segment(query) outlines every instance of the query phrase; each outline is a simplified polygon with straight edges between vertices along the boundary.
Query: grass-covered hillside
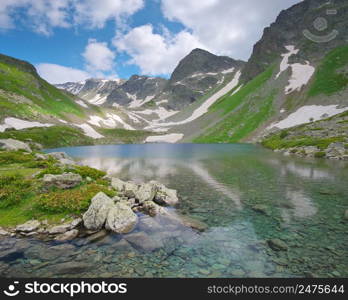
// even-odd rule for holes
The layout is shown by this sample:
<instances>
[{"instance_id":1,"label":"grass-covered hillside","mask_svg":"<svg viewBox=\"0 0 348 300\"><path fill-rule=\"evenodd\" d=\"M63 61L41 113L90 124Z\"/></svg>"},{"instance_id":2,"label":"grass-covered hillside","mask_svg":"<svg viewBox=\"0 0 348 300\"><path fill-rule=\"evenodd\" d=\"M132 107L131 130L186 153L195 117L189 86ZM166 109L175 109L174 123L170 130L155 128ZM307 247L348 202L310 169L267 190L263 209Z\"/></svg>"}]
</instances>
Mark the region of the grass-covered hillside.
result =
<instances>
[{"instance_id":1,"label":"grass-covered hillside","mask_svg":"<svg viewBox=\"0 0 348 300\"><path fill-rule=\"evenodd\" d=\"M226 143L257 140L267 132L266 128L272 123L283 120L302 106L311 105L325 106L334 104L343 107L348 106L348 46L341 46L332 50L317 63L315 72L309 82L299 90L285 95L284 89L292 75L290 69L284 78L276 78L279 68L280 60L253 79L240 87L238 91L230 92L216 102L209 110L208 114L196 121L199 129L191 137L191 141L199 143ZM340 131L344 131L344 127L340 126Z\"/></svg>"},{"instance_id":2,"label":"grass-covered hillside","mask_svg":"<svg viewBox=\"0 0 348 300\"><path fill-rule=\"evenodd\" d=\"M104 172L84 166L63 166L53 157L40 155L36 152L29 153L22 151L4 151L0 150L0 226L4 227L17 225L33 219L42 220L46 220L53 223L59 222L62 218L69 219L84 212L89 206L91 198L95 196L98 192L102 191L110 196L116 195L116 191L109 190L107 182L101 178L106 174ZM83 179L79 185L69 190L63 190L52 187L48 189L43 187L42 177L46 174L61 174L70 172L81 175Z\"/></svg>"},{"instance_id":3,"label":"grass-covered hillside","mask_svg":"<svg viewBox=\"0 0 348 300\"><path fill-rule=\"evenodd\" d=\"M116 109L106 109L91 105L71 94L62 90L58 89L41 78L32 64L4 55L0 55L0 139L11 138L27 142L31 142L40 143L44 148L80 145L123 143L142 143L152 133L139 130L109 129L89 123L91 117L107 121L110 117L110 113L122 118L128 117ZM21 124L27 122L31 123L34 122L42 124L50 124L50 126L34 127L30 125L23 128L15 128L8 126L5 122L8 118L16 119L11 121ZM93 130L103 137L95 138L88 133ZM83 130L78 126L82 124L88 124L87 132Z\"/></svg>"}]
</instances>

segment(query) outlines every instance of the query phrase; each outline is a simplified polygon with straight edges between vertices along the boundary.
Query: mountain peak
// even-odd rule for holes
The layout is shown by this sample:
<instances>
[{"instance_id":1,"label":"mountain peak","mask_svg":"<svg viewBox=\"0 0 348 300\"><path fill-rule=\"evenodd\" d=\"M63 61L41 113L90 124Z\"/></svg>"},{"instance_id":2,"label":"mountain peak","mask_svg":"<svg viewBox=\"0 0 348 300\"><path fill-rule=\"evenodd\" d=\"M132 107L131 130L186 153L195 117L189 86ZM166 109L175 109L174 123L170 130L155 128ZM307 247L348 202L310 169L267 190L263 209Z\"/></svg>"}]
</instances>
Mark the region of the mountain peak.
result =
<instances>
[{"instance_id":1,"label":"mountain peak","mask_svg":"<svg viewBox=\"0 0 348 300\"><path fill-rule=\"evenodd\" d=\"M238 61L226 56L218 56L207 51L202 49L196 48L190 52L187 56L182 59L177 66L172 74L170 81L173 82L177 82L195 73L199 73L220 72L228 69L235 68L240 66L245 62Z\"/></svg>"}]
</instances>

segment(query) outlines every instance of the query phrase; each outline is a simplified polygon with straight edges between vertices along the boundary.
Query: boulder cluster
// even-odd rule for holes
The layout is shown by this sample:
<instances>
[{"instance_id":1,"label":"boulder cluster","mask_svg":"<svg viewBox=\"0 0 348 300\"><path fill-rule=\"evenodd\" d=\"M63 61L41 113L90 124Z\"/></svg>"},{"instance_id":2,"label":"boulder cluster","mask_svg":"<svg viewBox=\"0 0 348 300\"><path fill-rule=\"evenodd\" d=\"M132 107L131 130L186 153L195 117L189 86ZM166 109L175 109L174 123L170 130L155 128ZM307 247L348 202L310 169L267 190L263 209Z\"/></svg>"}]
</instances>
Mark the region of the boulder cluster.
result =
<instances>
[{"instance_id":1,"label":"boulder cluster","mask_svg":"<svg viewBox=\"0 0 348 300\"><path fill-rule=\"evenodd\" d=\"M112 187L118 191L118 195L112 198L101 192L96 195L92 200L88 209L83 216L83 223L86 229L94 231L104 229L120 234L128 233L134 230L138 222L137 212L141 212L153 217L159 215L168 217L173 216L162 206L172 206L178 203L177 191L166 188L163 184L153 181L139 185L131 181L125 182L117 178L110 178Z\"/></svg>"}]
</instances>

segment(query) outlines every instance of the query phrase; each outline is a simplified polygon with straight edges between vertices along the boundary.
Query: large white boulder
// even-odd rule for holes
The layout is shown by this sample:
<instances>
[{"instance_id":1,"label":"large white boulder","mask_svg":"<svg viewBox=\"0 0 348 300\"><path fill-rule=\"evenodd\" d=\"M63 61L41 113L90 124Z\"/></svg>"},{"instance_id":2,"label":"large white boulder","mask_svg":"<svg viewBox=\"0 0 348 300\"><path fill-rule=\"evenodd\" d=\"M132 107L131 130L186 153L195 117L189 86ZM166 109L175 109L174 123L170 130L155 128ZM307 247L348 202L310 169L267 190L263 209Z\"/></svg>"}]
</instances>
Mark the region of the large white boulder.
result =
<instances>
[{"instance_id":1,"label":"large white boulder","mask_svg":"<svg viewBox=\"0 0 348 300\"><path fill-rule=\"evenodd\" d=\"M98 230L102 229L106 221L106 219L108 215L109 210L114 206L114 203L112 199L111 199L106 195L102 192L100 192L91 200L91 204L86 212L84 213L83 218L84 225L87 229L92 230Z\"/></svg>"},{"instance_id":2,"label":"large white boulder","mask_svg":"<svg viewBox=\"0 0 348 300\"><path fill-rule=\"evenodd\" d=\"M108 213L106 221L105 228L112 231L116 233L123 234L133 231L137 224L138 220L137 216L127 204L121 201L111 207Z\"/></svg>"}]
</instances>

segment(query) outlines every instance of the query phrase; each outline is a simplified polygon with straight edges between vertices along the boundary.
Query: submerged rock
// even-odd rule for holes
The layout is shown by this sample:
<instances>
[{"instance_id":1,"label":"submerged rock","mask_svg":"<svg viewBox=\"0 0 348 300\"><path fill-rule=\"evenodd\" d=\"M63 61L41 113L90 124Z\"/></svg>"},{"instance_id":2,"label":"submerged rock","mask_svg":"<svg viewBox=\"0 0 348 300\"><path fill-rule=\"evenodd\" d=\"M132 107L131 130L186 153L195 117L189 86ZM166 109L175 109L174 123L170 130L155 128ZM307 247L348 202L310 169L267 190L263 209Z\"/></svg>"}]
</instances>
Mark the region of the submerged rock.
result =
<instances>
[{"instance_id":1,"label":"submerged rock","mask_svg":"<svg viewBox=\"0 0 348 300\"><path fill-rule=\"evenodd\" d=\"M0 148L9 151L14 151L23 150L28 152L32 152L32 151L28 144L25 143L21 141L13 139L0 139Z\"/></svg>"},{"instance_id":2,"label":"submerged rock","mask_svg":"<svg viewBox=\"0 0 348 300\"><path fill-rule=\"evenodd\" d=\"M344 216L345 220L348 220L348 210L346 210Z\"/></svg>"},{"instance_id":3,"label":"submerged rock","mask_svg":"<svg viewBox=\"0 0 348 300\"><path fill-rule=\"evenodd\" d=\"M19 225L16 227L16 231L21 232L30 232L34 231L39 228L40 224L40 222L36 220L30 220L23 224Z\"/></svg>"},{"instance_id":4,"label":"submerged rock","mask_svg":"<svg viewBox=\"0 0 348 300\"><path fill-rule=\"evenodd\" d=\"M45 174L43 178L44 187L47 188L55 186L56 187L62 189L69 189L74 187L78 185L82 182L82 178L79 174L69 173L65 173L63 174L57 175L49 174Z\"/></svg>"},{"instance_id":5,"label":"submerged rock","mask_svg":"<svg viewBox=\"0 0 348 300\"><path fill-rule=\"evenodd\" d=\"M83 216L83 219L84 225L87 229L92 230L101 230L104 225L109 211L114 204L112 199L111 199L106 195L104 193L100 192L91 200L91 204L87 211Z\"/></svg>"},{"instance_id":6,"label":"submerged rock","mask_svg":"<svg viewBox=\"0 0 348 300\"><path fill-rule=\"evenodd\" d=\"M154 239L145 233L143 232L136 232L138 233L133 233L126 236L125 237L126 240L132 245L136 248L140 249L144 251L148 251L150 252L160 248L163 247L162 241Z\"/></svg>"},{"instance_id":7,"label":"submerged rock","mask_svg":"<svg viewBox=\"0 0 348 300\"><path fill-rule=\"evenodd\" d=\"M108 230L110 230L116 233L123 234L133 231L138 221L138 217L137 216L128 205L121 201L122 202L118 202L109 209L107 216L105 227Z\"/></svg>"},{"instance_id":8,"label":"submerged rock","mask_svg":"<svg viewBox=\"0 0 348 300\"><path fill-rule=\"evenodd\" d=\"M288 247L286 243L279 239L272 239L267 241L268 244L271 249L277 251L287 251L288 249Z\"/></svg>"},{"instance_id":9,"label":"submerged rock","mask_svg":"<svg viewBox=\"0 0 348 300\"><path fill-rule=\"evenodd\" d=\"M89 242L95 242L101 240L108 235L108 232L105 230L99 230L101 231L92 234L85 239Z\"/></svg>"}]
</instances>

